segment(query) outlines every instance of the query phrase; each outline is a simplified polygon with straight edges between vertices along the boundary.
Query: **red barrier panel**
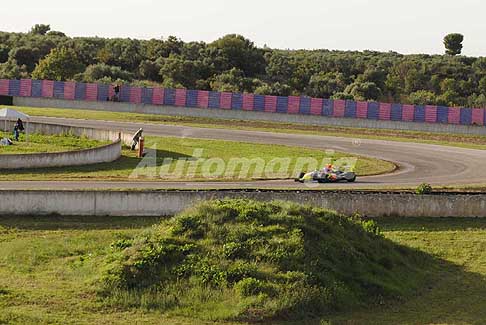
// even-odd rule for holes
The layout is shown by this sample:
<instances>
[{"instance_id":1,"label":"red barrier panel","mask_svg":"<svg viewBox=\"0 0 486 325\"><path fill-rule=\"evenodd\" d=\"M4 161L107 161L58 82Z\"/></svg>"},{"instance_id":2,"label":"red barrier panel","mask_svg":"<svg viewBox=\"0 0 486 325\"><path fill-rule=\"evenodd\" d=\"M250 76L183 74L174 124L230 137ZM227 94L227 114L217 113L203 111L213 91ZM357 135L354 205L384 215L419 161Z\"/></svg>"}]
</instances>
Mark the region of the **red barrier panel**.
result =
<instances>
[{"instance_id":1,"label":"red barrier panel","mask_svg":"<svg viewBox=\"0 0 486 325\"><path fill-rule=\"evenodd\" d=\"M85 100L90 101L97 101L98 97L98 85L94 83L87 83L86 85Z\"/></svg>"},{"instance_id":2,"label":"red barrier panel","mask_svg":"<svg viewBox=\"0 0 486 325\"><path fill-rule=\"evenodd\" d=\"M20 84L20 90L19 95L22 97L31 97L32 93L32 80L30 79L21 79Z\"/></svg>"},{"instance_id":3,"label":"red barrier panel","mask_svg":"<svg viewBox=\"0 0 486 325\"><path fill-rule=\"evenodd\" d=\"M323 105L323 99L319 98L311 98L311 103L310 114L313 115L322 115Z\"/></svg>"},{"instance_id":4,"label":"red barrier panel","mask_svg":"<svg viewBox=\"0 0 486 325\"><path fill-rule=\"evenodd\" d=\"M64 99L70 100L74 100L75 98L75 90L76 84L75 82L71 82L67 81L69 82L65 82L64 87Z\"/></svg>"},{"instance_id":5,"label":"red barrier panel","mask_svg":"<svg viewBox=\"0 0 486 325\"><path fill-rule=\"evenodd\" d=\"M404 104L402 107L402 121L413 121L414 119L415 106L413 105Z\"/></svg>"},{"instance_id":6,"label":"red barrier panel","mask_svg":"<svg viewBox=\"0 0 486 325\"><path fill-rule=\"evenodd\" d=\"M472 109L472 124L477 125L484 125L484 113L485 109Z\"/></svg>"},{"instance_id":7,"label":"red barrier panel","mask_svg":"<svg viewBox=\"0 0 486 325\"><path fill-rule=\"evenodd\" d=\"M243 110L252 111L254 108L254 94L243 93L243 101L242 108Z\"/></svg>"},{"instance_id":8,"label":"red barrier panel","mask_svg":"<svg viewBox=\"0 0 486 325\"><path fill-rule=\"evenodd\" d=\"M42 97L53 97L54 85L54 81L48 80L43 80L42 83Z\"/></svg>"},{"instance_id":9,"label":"red barrier panel","mask_svg":"<svg viewBox=\"0 0 486 325\"><path fill-rule=\"evenodd\" d=\"M152 104L157 105L162 105L164 101L164 89L162 88L154 88L153 91Z\"/></svg>"},{"instance_id":10,"label":"red barrier panel","mask_svg":"<svg viewBox=\"0 0 486 325\"><path fill-rule=\"evenodd\" d=\"M143 90L139 87L131 87L130 90L130 103L134 103L138 104L141 103L142 91Z\"/></svg>"},{"instance_id":11,"label":"red barrier panel","mask_svg":"<svg viewBox=\"0 0 486 325\"><path fill-rule=\"evenodd\" d=\"M232 97L232 93L230 92L221 92L220 99L220 108L225 109L231 109Z\"/></svg>"},{"instance_id":12,"label":"red barrier panel","mask_svg":"<svg viewBox=\"0 0 486 325\"><path fill-rule=\"evenodd\" d=\"M334 105L333 116L336 117L344 117L346 101L344 100L334 100Z\"/></svg>"},{"instance_id":13,"label":"red barrier panel","mask_svg":"<svg viewBox=\"0 0 486 325\"><path fill-rule=\"evenodd\" d=\"M186 98L187 90L185 89L176 89L175 92L175 106L184 107L186 104Z\"/></svg>"},{"instance_id":14,"label":"red barrier panel","mask_svg":"<svg viewBox=\"0 0 486 325\"><path fill-rule=\"evenodd\" d=\"M362 118L366 119L368 115L368 102L358 101L356 107L356 117L358 118Z\"/></svg>"},{"instance_id":15,"label":"red barrier panel","mask_svg":"<svg viewBox=\"0 0 486 325\"><path fill-rule=\"evenodd\" d=\"M460 122L460 108L454 107L449 107L448 118L448 123L453 124L459 124Z\"/></svg>"},{"instance_id":16,"label":"red barrier panel","mask_svg":"<svg viewBox=\"0 0 486 325\"><path fill-rule=\"evenodd\" d=\"M116 87L112 85L108 85L108 96L110 99L111 100L115 95L115 91L114 87Z\"/></svg>"},{"instance_id":17,"label":"red barrier panel","mask_svg":"<svg viewBox=\"0 0 486 325\"><path fill-rule=\"evenodd\" d=\"M0 79L0 95L8 95L9 91L9 84L10 84L9 80L4 79Z\"/></svg>"},{"instance_id":18,"label":"red barrier panel","mask_svg":"<svg viewBox=\"0 0 486 325\"><path fill-rule=\"evenodd\" d=\"M276 112L277 108L277 96L266 95L264 98L265 98L264 103L264 111L267 112L273 113Z\"/></svg>"},{"instance_id":19,"label":"red barrier panel","mask_svg":"<svg viewBox=\"0 0 486 325\"><path fill-rule=\"evenodd\" d=\"M380 103L379 106L379 119L381 120L385 120L387 121L391 119L391 106L393 106L389 103Z\"/></svg>"},{"instance_id":20,"label":"red barrier panel","mask_svg":"<svg viewBox=\"0 0 486 325\"><path fill-rule=\"evenodd\" d=\"M208 108L209 106L209 91L198 91L197 102L197 107L202 108Z\"/></svg>"},{"instance_id":21,"label":"red barrier panel","mask_svg":"<svg viewBox=\"0 0 486 325\"><path fill-rule=\"evenodd\" d=\"M436 123L437 121L437 106L431 105L426 105L425 108L425 122L430 123Z\"/></svg>"},{"instance_id":22,"label":"red barrier panel","mask_svg":"<svg viewBox=\"0 0 486 325\"><path fill-rule=\"evenodd\" d=\"M291 114L295 114L299 113L300 109L300 97L294 96L289 96L288 99L288 108L287 112Z\"/></svg>"}]
</instances>

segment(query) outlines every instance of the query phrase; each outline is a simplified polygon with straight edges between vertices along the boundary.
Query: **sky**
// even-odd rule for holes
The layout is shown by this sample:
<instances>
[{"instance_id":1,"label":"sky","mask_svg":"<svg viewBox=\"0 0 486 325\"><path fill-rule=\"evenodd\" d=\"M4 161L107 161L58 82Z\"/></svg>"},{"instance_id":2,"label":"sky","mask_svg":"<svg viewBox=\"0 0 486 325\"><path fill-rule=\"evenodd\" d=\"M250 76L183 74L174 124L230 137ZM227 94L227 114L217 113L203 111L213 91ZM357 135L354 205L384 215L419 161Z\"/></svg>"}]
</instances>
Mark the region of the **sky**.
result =
<instances>
[{"instance_id":1,"label":"sky","mask_svg":"<svg viewBox=\"0 0 486 325\"><path fill-rule=\"evenodd\" d=\"M462 33L465 37L463 54L473 56L486 56L486 0L317 0L248 0L242 1L220 0L159 0L114 1L110 0L25 0L5 1L1 5L1 11L5 13L0 20L0 31L26 32L36 23L50 24L52 29L62 31L71 36L125 37L147 39L174 35L185 41L212 41L224 35L232 33L242 34L260 46L285 49L319 49L396 51L402 53L416 53L439 54L444 53L443 38L448 33Z\"/></svg>"}]
</instances>

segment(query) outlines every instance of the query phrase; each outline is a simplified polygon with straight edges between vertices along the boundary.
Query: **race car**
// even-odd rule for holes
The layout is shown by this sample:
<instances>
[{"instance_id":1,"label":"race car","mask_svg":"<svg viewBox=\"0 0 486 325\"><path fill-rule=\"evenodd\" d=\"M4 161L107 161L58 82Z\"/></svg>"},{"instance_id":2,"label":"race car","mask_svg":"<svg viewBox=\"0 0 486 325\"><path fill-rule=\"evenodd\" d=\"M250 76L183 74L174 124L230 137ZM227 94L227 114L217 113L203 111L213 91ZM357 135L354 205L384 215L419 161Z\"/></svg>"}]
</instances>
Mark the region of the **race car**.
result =
<instances>
[{"instance_id":1,"label":"race car","mask_svg":"<svg viewBox=\"0 0 486 325\"><path fill-rule=\"evenodd\" d=\"M306 173L302 172L294 181L303 183L307 182L328 183L340 182L341 181L354 182L356 179L356 175L354 172L350 172L335 170L326 170L316 170L315 171Z\"/></svg>"}]
</instances>

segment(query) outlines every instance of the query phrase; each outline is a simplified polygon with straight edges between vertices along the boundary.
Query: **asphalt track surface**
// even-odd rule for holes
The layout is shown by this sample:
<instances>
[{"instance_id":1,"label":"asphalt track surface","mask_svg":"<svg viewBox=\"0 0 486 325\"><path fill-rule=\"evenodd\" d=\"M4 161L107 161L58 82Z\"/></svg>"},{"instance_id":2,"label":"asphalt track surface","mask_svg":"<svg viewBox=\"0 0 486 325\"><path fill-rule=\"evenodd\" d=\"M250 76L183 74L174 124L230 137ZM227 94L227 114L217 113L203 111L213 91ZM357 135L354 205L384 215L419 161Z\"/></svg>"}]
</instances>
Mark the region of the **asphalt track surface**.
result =
<instances>
[{"instance_id":1,"label":"asphalt track surface","mask_svg":"<svg viewBox=\"0 0 486 325\"><path fill-rule=\"evenodd\" d=\"M387 160L395 163L399 167L396 171L389 174L375 176L359 177L356 183L322 184L314 184L310 187L325 188L359 189L368 188L393 188L414 187L423 182L441 186L486 184L486 151L436 145L355 138L346 138L311 135L277 133L224 129L215 129L168 125L139 123L71 119L61 118L35 117L31 121L123 131L134 132L142 126L145 135L206 139L216 139L266 144L277 144L325 150L332 149L338 151ZM285 188L309 188L308 184L300 184L289 180L236 182L180 182L127 180L122 182L100 181L9 181L0 182L0 189L150 189L201 189L206 188L217 189L270 188L274 189Z\"/></svg>"}]
</instances>

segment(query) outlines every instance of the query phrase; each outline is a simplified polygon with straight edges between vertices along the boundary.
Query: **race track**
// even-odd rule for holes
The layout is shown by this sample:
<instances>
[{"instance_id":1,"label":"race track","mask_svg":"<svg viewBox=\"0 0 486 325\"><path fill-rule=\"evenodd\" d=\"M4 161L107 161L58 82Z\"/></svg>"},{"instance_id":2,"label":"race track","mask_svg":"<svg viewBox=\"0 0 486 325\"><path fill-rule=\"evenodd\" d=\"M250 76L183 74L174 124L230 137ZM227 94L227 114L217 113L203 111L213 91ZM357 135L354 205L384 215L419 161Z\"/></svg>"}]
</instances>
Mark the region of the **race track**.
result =
<instances>
[{"instance_id":1,"label":"race track","mask_svg":"<svg viewBox=\"0 0 486 325\"><path fill-rule=\"evenodd\" d=\"M434 185L449 185L486 184L486 151L426 144L376 140L307 135L221 129L213 129L140 123L84 120L59 118L35 117L31 121L133 132L142 127L146 135L209 139L216 139L268 144L277 144L312 148L325 150L329 149L392 161L398 166L397 171L385 175L362 177L355 183L332 184L334 188L375 188L380 187L389 188L412 187L424 182ZM148 188L152 189L175 188L282 188L304 188L307 186L291 181L220 182L165 182L161 181L91 182L76 181L72 182L24 181L0 182L0 189L71 189ZM320 184L319 187L328 188L330 184Z\"/></svg>"}]
</instances>

